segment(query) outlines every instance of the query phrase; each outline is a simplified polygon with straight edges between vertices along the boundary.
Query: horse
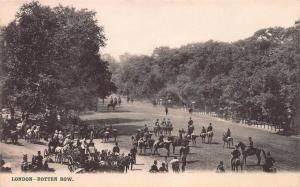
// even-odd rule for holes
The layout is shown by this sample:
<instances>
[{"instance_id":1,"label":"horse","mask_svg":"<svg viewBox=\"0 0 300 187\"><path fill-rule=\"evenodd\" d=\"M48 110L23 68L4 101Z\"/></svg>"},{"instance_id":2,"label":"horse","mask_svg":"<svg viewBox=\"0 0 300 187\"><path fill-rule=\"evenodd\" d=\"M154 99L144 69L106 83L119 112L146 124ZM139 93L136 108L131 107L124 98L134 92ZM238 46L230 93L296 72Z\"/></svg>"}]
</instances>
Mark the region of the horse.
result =
<instances>
[{"instance_id":1,"label":"horse","mask_svg":"<svg viewBox=\"0 0 300 187\"><path fill-rule=\"evenodd\" d=\"M138 146L136 147L140 148L140 153L141 155L143 150L144 154L146 153L146 149L150 149L150 150L152 154L153 147L155 140L151 139L144 140L141 138L138 142Z\"/></svg>"},{"instance_id":2,"label":"horse","mask_svg":"<svg viewBox=\"0 0 300 187\"><path fill-rule=\"evenodd\" d=\"M114 138L115 143L116 142L117 136L117 129L113 129L109 131L108 131L104 129L104 131L103 129L100 133L100 137L102 140L102 142L106 142L110 139L108 138Z\"/></svg>"},{"instance_id":3,"label":"horse","mask_svg":"<svg viewBox=\"0 0 300 187\"><path fill-rule=\"evenodd\" d=\"M234 171L238 172L240 166L241 171L243 171L243 163L241 159L239 158L235 158L234 160L233 158L231 165L232 171Z\"/></svg>"},{"instance_id":4,"label":"horse","mask_svg":"<svg viewBox=\"0 0 300 187\"><path fill-rule=\"evenodd\" d=\"M208 142L208 144L211 144L212 143L212 139L214 134L213 135L213 131L209 131L205 134L207 134Z\"/></svg>"},{"instance_id":5,"label":"horse","mask_svg":"<svg viewBox=\"0 0 300 187\"><path fill-rule=\"evenodd\" d=\"M261 154L262 152L264 157L266 160L266 154L264 150L263 149L255 148L248 148L246 151L246 145L244 143L240 142L239 142L237 146L237 147L241 147L243 159L244 165L246 165L246 158L249 156L256 155L257 159L258 160L257 165L260 165L261 159Z\"/></svg>"},{"instance_id":6,"label":"horse","mask_svg":"<svg viewBox=\"0 0 300 187\"><path fill-rule=\"evenodd\" d=\"M167 151L167 156L169 156L170 152L170 146L171 142L170 141L166 141L162 142L156 141L155 143L154 141L153 147L153 151L154 149L153 155L156 153L158 153L158 149L161 148L165 148Z\"/></svg>"},{"instance_id":7,"label":"horse","mask_svg":"<svg viewBox=\"0 0 300 187\"><path fill-rule=\"evenodd\" d=\"M109 109L111 106L114 112L115 110L115 108L117 104L117 102L113 101L115 102L109 103L107 105L107 111L109 111Z\"/></svg>"},{"instance_id":8,"label":"horse","mask_svg":"<svg viewBox=\"0 0 300 187\"><path fill-rule=\"evenodd\" d=\"M223 140L224 144L223 145L223 149L225 146L225 142L227 146L227 148L230 148L230 145L234 146L233 145L233 138L227 135L227 133L224 133L223 136Z\"/></svg>"},{"instance_id":9,"label":"horse","mask_svg":"<svg viewBox=\"0 0 300 187\"><path fill-rule=\"evenodd\" d=\"M193 144L196 144L196 138L199 137L199 136L193 133L189 135L186 135L186 138L192 141Z\"/></svg>"},{"instance_id":10,"label":"horse","mask_svg":"<svg viewBox=\"0 0 300 187\"><path fill-rule=\"evenodd\" d=\"M200 133L200 138L201 136L202 143L205 143L206 133Z\"/></svg>"},{"instance_id":11,"label":"horse","mask_svg":"<svg viewBox=\"0 0 300 187\"><path fill-rule=\"evenodd\" d=\"M173 154L175 154L175 149L176 147L184 145L184 146L189 144L189 140L187 138L183 138L175 136L170 136L166 139L171 142L173 149Z\"/></svg>"},{"instance_id":12,"label":"horse","mask_svg":"<svg viewBox=\"0 0 300 187\"><path fill-rule=\"evenodd\" d=\"M66 146L57 146L54 151L55 157L55 162L63 164L64 160L64 157L67 151L71 149L69 148L71 148L69 144L64 145Z\"/></svg>"},{"instance_id":13,"label":"horse","mask_svg":"<svg viewBox=\"0 0 300 187\"><path fill-rule=\"evenodd\" d=\"M1 142L3 139L6 144L8 142L6 141L10 138L12 143L15 144L18 142L18 131L16 130L3 130L1 136Z\"/></svg>"}]
</instances>

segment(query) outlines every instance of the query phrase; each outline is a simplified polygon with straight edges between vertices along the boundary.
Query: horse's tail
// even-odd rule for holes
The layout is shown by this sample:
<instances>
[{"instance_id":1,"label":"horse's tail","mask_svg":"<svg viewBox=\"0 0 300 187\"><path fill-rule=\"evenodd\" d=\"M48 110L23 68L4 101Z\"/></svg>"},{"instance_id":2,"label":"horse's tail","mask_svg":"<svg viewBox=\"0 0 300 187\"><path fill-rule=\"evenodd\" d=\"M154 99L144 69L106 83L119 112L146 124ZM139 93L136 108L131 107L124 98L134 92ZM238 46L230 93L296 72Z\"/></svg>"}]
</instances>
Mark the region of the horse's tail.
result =
<instances>
[{"instance_id":1,"label":"horse's tail","mask_svg":"<svg viewBox=\"0 0 300 187\"><path fill-rule=\"evenodd\" d=\"M261 150L263 153L264 159L266 159L266 154L264 150L265 149L261 149Z\"/></svg>"}]
</instances>

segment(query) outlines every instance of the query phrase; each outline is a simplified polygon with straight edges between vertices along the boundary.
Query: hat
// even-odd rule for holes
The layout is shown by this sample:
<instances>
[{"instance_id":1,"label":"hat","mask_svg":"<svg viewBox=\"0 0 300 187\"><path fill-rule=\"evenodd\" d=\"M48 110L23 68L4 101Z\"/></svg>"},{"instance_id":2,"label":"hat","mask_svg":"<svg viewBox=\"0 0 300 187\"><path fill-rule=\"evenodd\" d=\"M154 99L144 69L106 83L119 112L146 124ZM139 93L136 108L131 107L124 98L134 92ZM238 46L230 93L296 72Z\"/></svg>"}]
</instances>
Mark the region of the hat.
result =
<instances>
[{"instance_id":1,"label":"hat","mask_svg":"<svg viewBox=\"0 0 300 187\"><path fill-rule=\"evenodd\" d=\"M58 130L55 130L55 133L58 133Z\"/></svg>"},{"instance_id":2,"label":"hat","mask_svg":"<svg viewBox=\"0 0 300 187\"><path fill-rule=\"evenodd\" d=\"M59 131L59 134L63 133L61 132L63 131Z\"/></svg>"},{"instance_id":3,"label":"hat","mask_svg":"<svg viewBox=\"0 0 300 187\"><path fill-rule=\"evenodd\" d=\"M65 137L71 137L71 135L69 134Z\"/></svg>"}]
</instances>

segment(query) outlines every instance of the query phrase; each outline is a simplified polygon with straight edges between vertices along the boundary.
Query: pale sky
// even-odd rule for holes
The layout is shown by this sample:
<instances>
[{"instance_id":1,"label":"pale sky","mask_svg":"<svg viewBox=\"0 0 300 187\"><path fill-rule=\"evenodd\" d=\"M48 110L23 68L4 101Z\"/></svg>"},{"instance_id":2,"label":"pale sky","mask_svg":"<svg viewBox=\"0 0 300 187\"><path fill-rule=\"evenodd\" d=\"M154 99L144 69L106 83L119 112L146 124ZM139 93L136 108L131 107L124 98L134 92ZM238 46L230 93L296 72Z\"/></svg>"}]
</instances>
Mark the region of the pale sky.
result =
<instances>
[{"instance_id":1,"label":"pale sky","mask_svg":"<svg viewBox=\"0 0 300 187\"><path fill-rule=\"evenodd\" d=\"M230 42L249 37L256 31L263 28L278 26L285 27L293 26L295 21L300 19L300 0L39 0L44 5L55 6L59 4L71 6L78 8L87 8L97 12L98 24L104 26L106 36L108 40L105 48L101 50L101 53L108 53L116 57L127 52L131 54L151 54L154 48L161 46L179 47L188 43L195 42L203 42L211 39L221 41L226 41ZM0 0L0 25L5 25L14 18L15 13L22 4L29 0Z\"/></svg>"}]
</instances>

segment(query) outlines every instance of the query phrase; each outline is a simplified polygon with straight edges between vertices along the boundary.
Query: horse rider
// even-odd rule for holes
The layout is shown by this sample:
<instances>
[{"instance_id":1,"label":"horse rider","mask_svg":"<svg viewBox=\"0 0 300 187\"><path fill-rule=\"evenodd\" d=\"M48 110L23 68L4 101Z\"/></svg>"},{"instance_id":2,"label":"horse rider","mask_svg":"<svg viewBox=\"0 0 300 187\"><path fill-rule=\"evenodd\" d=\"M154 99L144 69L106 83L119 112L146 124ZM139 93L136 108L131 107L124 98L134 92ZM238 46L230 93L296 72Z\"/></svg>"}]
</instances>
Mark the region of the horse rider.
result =
<instances>
[{"instance_id":1,"label":"horse rider","mask_svg":"<svg viewBox=\"0 0 300 187\"><path fill-rule=\"evenodd\" d=\"M231 152L232 157L231 160L231 167L232 165L233 160L239 158L241 154L239 150L238 151L238 147L236 144L235 149L235 150Z\"/></svg>"},{"instance_id":2,"label":"horse rider","mask_svg":"<svg viewBox=\"0 0 300 187\"><path fill-rule=\"evenodd\" d=\"M118 142L116 142L114 147L113 148L112 152L115 154L116 153L120 153L120 149L118 145Z\"/></svg>"},{"instance_id":3,"label":"horse rider","mask_svg":"<svg viewBox=\"0 0 300 187\"><path fill-rule=\"evenodd\" d=\"M178 131L179 133L179 138L182 139L183 139L184 129L182 129Z\"/></svg>"},{"instance_id":4,"label":"horse rider","mask_svg":"<svg viewBox=\"0 0 300 187\"><path fill-rule=\"evenodd\" d=\"M157 173L159 171L157 165L157 160L155 160L149 171L149 172L153 173Z\"/></svg>"},{"instance_id":5,"label":"horse rider","mask_svg":"<svg viewBox=\"0 0 300 187\"><path fill-rule=\"evenodd\" d=\"M58 130L55 130L55 132L53 136L53 140L57 142L58 142Z\"/></svg>"},{"instance_id":6,"label":"horse rider","mask_svg":"<svg viewBox=\"0 0 300 187\"><path fill-rule=\"evenodd\" d=\"M206 130L204 126L203 125L201 132L201 134L205 134L206 132Z\"/></svg>"},{"instance_id":7,"label":"horse rider","mask_svg":"<svg viewBox=\"0 0 300 187\"><path fill-rule=\"evenodd\" d=\"M163 144L164 140L164 136L162 135L161 134L158 140L158 145L162 146L161 145Z\"/></svg>"},{"instance_id":8,"label":"horse rider","mask_svg":"<svg viewBox=\"0 0 300 187\"><path fill-rule=\"evenodd\" d=\"M220 173L225 173L225 168L223 162L224 161L220 161L219 165L217 167L217 171L215 172Z\"/></svg>"},{"instance_id":9,"label":"horse rider","mask_svg":"<svg viewBox=\"0 0 300 187\"><path fill-rule=\"evenodd\" d=\"M253 144L252 137L250 137L248 138L249 142L249 149L252 150L253 148Z\"/></svg>"},{"instance_id":10,"label":"horse rider","mask_svg":"<svg viewBox=\"0 0 300 187\"><path fill-rule=\"evenodd\" d=\"M148 128L146 123L144 127L144 132L148 132Z\"/></svg>"},{"instance_id":11,"label":"horse rider","mask_svg":"<svg viewBox=\"0 0 300 187\"><path fill-rule=\"evenodd\" d=\"M163 173L168 172L168 169L165 162L162 162L162 164L160 168L159 167L159 172Z\"/></svg>"},{"instance_id":12,"label":"horse rider","mask_svg":"<svg viewBox=\"0 0 300 187\"><path fill-rule=\"evenodd\" d=\"M72 135L68 134L65 139L63 143L63 146L65 146L72 143L71 136Z\"/></svg>"},{"instance_id":13,"label":"horse rider","mask_svg":"<svg viewBox=\"0 0 300 187\"><path fill-rule=\"evenodd\" d=\"M190 116L188 123L188 127L192 125L193 125L193 121L191 117Z\"/></svg>"},{"instance_id":14,"label":"horse rider","mask_svg":"<svg viewBox=\"0 0 300 187\"><path fill-rule=\"evenodd\" d=\"M114 101L112 95L110 98L110 103L112 106Z\"/></svg>"},{"instance_id":15,"label":"horse rider","mask_svg":"<svg viewBox=\"0 0 300 187\"><path fill-rule=\"evenodd\" d=\"M57 144L54 140L53 137L50 137L50 139L48 143L48 150L50 153L54 152L55 149Z\"/></svg>"},{"instance_id":16,"label":"horse rider","mask_svg":"<svg viewBox=\"0 0 300 187\"><path fill-rule=\"evenodd\" d=\"M231 137L231 133L230 128L228 128L226 133L226 137Z\"/></svg>"},{"instance_id":17,"label":"horse rider","mask_svg":"<svg viewBox=\"0 0 300 187\"><path fill-rule=\"evenodd\" d=\"M59 131L58 137L58 141L60 145L63 145L64 137L62 133L62 131Z\"/></svg>"},{"instance_id":18,"label":"horse rider","mask_svg":"<svg viewBox=\"0 0 300 187\"><path fill-rule=\"evenodd\" d=\"M275 167L274 168L275 159L272 157L270 152L268 152L267 155L265 162L265 164L263 166L263 171L267 172L271 172L274 171Z\"/></svg>"},{"instance_id":19,"label":"horse rider","mask_svg":"<svg viewBox=\"0 0 300 187\"><path fill-rule=\"evenodd\" d=\"M118 102L118 98L116 96L114 99L114 104L117 104Z\"/></svg>"},{"instance_id":20,"label":"horse rider","mask_svg":"<svg viewBox=\"0 0 300 187\"><path fill-rule=\"evenodd\" d=\"M213 131L213 128L211 123L209 123L209 126L207 128L207 132L209 132Z\"/></svg>"}]
</instances>

